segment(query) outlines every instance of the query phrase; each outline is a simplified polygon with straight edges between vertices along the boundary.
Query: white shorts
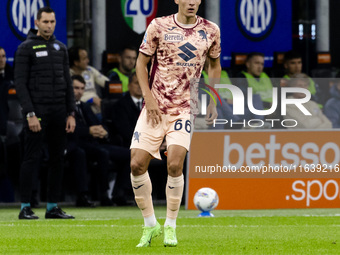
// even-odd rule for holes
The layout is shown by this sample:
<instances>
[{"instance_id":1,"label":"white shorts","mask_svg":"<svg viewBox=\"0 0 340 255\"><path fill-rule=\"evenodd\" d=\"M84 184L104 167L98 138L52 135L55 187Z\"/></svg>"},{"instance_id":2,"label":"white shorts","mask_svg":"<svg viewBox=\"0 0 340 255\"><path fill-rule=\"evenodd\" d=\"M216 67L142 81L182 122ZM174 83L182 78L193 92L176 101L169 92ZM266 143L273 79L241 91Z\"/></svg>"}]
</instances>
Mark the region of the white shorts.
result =
<instances>
[{"instance_id":1,"label":"white shorts","mask_svg":"<svg viewBox=\"0 0 340 255\"><path fill-rule=\"evenodd\" d=\"M192 127L189 113L185 114L175 115L166 114L162 114L162 121L158 125L153 127L151 123L147 123L147 112L144 106L142 110L137 122L132 139L130 149L135 148L143 149L151 154L154 158L161 159L159 148L166 136L167 149L171 145L179 145L183 147L188 151L190 146L191 134Z\"/></svg>"}]
</instances>

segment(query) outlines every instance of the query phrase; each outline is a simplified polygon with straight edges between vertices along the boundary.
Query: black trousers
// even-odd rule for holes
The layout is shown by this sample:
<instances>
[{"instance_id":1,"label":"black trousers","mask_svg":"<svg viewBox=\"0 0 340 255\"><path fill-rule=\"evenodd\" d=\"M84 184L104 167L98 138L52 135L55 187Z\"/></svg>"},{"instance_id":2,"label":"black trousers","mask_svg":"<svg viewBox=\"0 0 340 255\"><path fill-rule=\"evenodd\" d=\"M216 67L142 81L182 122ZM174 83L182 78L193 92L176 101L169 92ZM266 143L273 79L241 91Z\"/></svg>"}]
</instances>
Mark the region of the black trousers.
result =
<instances>
[{"instance_id":1,"label":"black trousers","mask_svg":"<svg viewBox=\"0 0 340 255\"><path fill-rule=\"evenodd\" d=\"M78 195L88 192L88 187L87 168L86 155L85 151L81 148L75 143L71 142L69 142L67 146L67 160L69 161L70 165L70 169L73 173L75 184L76 191Z\"/></svg>"},{"instance_id":2,"label":"black trousers","mask_svg":"<svg viewBox=\"0 0 340 255\"><path fill-rule=\"evenodd\" d=\"M124 147L113 145L103 145L105 149L110 153L110 159L118 166L116 180L112 193L112 197L115 199L126 200L133 196L130 175L131 172L130 167L130 149Z\"/></svg>"},{"instance_id":3,"label":"black trousers","mask_svg":"<svg viewBox=\"0 0 340 255\"><path fill-rule=\"evenodd\" d=\"M66 105L34 105L36 116L41 119L40 123L42 128L40 132L35 133L29 130L27 121L25 121L24 132L24 156L20 171L20 183L21 203L29 203L31 197L34 173L39 167L39 162L41 158L42 147L44 142L47 143L49 155L49 166L47 184L47 202L55 203L59 201L62 187L62 182L64 163L64 153L66 141L66 116L67 118Z\"/></svg>"},{"instance_id":4,"label":"black trousers","mask_svg":"<svg viewBox=\"0 0 340 255\"><path fill-rule=\"evenodd\" d=\"M95 141L90 142L79 140L78 144L86 153L86 157L90 159L98 162L99 170L98 176L100 181L100 194L102 198L107 196L107 192L109 188L109 161L111 160L115 165L119 167L117 175L117 179L116 183L115 188L119 193L124 195L125 191L131 191L130 170L129 166L130 158L130 152L128 148L121 147L112 145L108 145L100 144Z\"/></svg>"},{"instance_id":5,"label":"black trousers","mask_svg":"<svg viewBox=\"0 0 340 255\"><path fill-rule=\"evenodd\" d=\"M7 171L7 156L6 141L5 136L0 136L0 178L6 175Z\"/></svg>"}]
</instances>

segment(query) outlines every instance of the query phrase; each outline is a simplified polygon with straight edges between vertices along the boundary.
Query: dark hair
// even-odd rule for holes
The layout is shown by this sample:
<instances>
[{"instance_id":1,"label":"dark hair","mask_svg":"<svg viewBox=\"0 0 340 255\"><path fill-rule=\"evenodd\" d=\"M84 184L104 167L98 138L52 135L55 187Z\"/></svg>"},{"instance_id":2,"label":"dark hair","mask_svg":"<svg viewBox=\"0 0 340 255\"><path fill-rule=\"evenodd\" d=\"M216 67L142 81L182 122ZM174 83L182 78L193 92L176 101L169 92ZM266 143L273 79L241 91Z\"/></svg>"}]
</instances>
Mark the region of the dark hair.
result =
<instances>
[{"instance_id":1,"label":"dark hair","mask_svg":"<svg viewBox=\"0 0 340 255\"><path fill-rule=\"evenodd\" d=\"M69 61L70 68L71 67L73 67L75 61L79 61L80 60L79 53L80 50L86 50L85 48L77 46L72 46L72 47L68 49Z\"/></svg>"},{"instance_id":2,"label":"dark hair","mask_svg":"<svg viewBox=\"0 0 340 255\"><path fill-rule=\"evenodd\" d=\"M248 62L249 60L256 56L260 56L264 58L265 56L263 53L259 52L252 52L248 54L247 57L246 61Z\"/></svg>"},{"instance_id":3,"label":"dark hair","mask_svg":"<svg viewBox=\"0 0 340 255\"><path fill-rule=\"evenodd\" d=\"M121 57L122 56L125 50L131 50L136 52L137 54L138 52L137 48L131 45L127 45L126 47L125 45L119 53Z\"/></svg>"},{"instance_id":4,"label":"dark hair","mask_svg":"<svg viewBox=\"0 0 340 255\"><path fill-rule=\"evenodd\" d=\"M81 75L74 75L71 77L72 81L76 80L85 85L86 85L86 83L84 79Z\"/></svg>"},{"instance_id":5,"label":"dark hair","mask_svg":"<svg viewBox=\"0 0 340 255\"><path fill-rule=\"evenodd\" d=\"M134 76L138 77L137 76L137 75L135 71L133 72L128 76L129 80L129 85L132 81Z\"/></svg>"},{"instance_id":6,"label":"dark hair","mask_svg":"<svg viewBox=\"0 0 340 255\"><path fill-rule=\"evenodd\" d=\"M37 20L40 20L43 12L50 13L55 13L53 9L51 8L52 7L47 6L43 7L38 10L37 16Z\"/></svg>"},{"instance_id":7,"label":"dark hair","mask_svg":"<svg viewBox=\"0 0 340 255\"><path fill-rule=\"evenodd\" d=\"M3 49L3 50L5 49L1 46L0 45L0 50Z\"/></svg>"},{"instance_id":8,"label":"dark hair","mask_svg":"<svg viewBox=\"0 0 340 255\"><path fill-rule=\"evenodd\" d=\"M284 62L294 59L302 59L302 57L300 53L296 51L291 50L291 51L286 52L284 56Z\"/></svg>"}]
</instances>

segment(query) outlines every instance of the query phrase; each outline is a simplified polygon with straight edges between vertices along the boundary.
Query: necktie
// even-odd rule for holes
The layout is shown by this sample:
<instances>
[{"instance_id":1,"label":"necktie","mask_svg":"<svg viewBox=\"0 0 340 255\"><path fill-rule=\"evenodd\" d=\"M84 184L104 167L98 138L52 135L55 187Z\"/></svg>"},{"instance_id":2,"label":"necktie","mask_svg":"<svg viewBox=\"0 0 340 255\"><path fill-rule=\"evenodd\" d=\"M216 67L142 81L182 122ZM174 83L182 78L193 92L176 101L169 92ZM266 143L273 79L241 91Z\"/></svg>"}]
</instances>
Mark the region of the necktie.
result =
<instances>
[{"instance_id":1,"label":"necktie","mask_svg":"<svg viewBox=\"0 0 340 255\"><path fill-rule=\"evenodd\" d=\"M86 121L83 114L80 104L76 104L76 110L78 113L82 122L84 122L86 125Z\"/></svg>"},{"instance_id":2,"label":"necktie","mask_svg":"<svg viewBox=\"0 0 340 255\"><path fill-rule=\"evenodd\" d=\"M138 100L136 104L139 111L140 109L141 111L141 102L139 101Z\"/></svg>"}]
</instances>

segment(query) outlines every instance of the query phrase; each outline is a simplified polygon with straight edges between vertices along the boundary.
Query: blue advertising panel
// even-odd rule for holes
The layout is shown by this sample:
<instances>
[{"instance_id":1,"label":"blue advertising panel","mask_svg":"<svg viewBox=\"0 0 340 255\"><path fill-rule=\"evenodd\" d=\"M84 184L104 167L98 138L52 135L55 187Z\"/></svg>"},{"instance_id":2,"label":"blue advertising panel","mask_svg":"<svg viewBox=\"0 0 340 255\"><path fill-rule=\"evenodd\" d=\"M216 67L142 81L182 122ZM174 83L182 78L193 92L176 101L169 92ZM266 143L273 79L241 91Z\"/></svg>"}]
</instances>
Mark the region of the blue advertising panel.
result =
<instances>
[{"instance_id":1,"label":"blue advertising panel","mask_svg":"<svg viewBox=\"0 0 340 255\"><path fill-rule=\"evenodd\" d=\"M8 62L13 62L15 52L19 44L24 41L30 28L35 28L34 21L36 17L38 9L44 6L50 6L55 11L57 20L55 32L56 38L66 44L67 40L67 31L66 26L67 22L66 11L66 0L60 0L56 1L50 0L0 0L0 29L1 33L0 40L0 45L5 49Z\"/></svg>"},{"instance_id":2,"label":"blue advertising panel","mask_svg":"<svg viewBox=\"0 0 340 255\"><path fill-rule=\"evenodd\" d=\"M232 52L238 53L261 52L265 54L265 66L268 67L272 66L274 52L284 52L292 49L292 5L291 0L229 0L227 1L221 1L220 9L221 19L220 27L221 29L221 44L222 48L221 61L223 67L230 67Z\"/></svg>"}]
</instances>

